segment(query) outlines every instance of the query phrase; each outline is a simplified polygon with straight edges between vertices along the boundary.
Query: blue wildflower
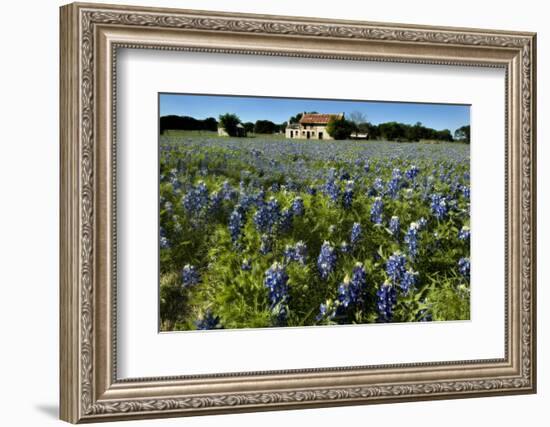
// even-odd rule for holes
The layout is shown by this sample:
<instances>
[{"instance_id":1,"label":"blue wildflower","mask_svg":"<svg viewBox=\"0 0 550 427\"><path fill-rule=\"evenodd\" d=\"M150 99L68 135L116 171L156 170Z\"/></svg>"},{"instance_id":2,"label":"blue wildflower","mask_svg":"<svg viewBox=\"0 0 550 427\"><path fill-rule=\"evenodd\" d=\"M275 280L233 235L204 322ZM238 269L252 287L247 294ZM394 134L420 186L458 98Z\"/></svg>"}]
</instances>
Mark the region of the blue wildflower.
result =
<instances>
[{"instance_id":1,"label":"blue wildflower","mask_svg":"<svg viewBox=\"0 0 550 427\"><path fill-rule=\"evenodd\" d=\"M191 264L187 264L183 267L182 272L182 282L184 287L187 287L195 285L200 282L200 275L194 266L190 265Z\"/></svg>"},{"instance_id":2,"label":"blue wildflower","mask_svg":"<svg viewBox=\"0 0 550 427\"><path fill-rule=\"evenodd\" d=\"M398 252L396 252L389 257L386 263L386 272L390 278L393 284L399 284L404 276L406 269L406 260L405 256Z\"/></svg>"},{"instance_id":3,"label":"blue wildflower","mask_svg":"<svg viewBox=\"0 0 550 427\"><path fill-rule=\"evenodd\" d=\"M304 242L300 241L293 246L288 244L285 249L283 254L285 258L290 261L294 261L298 262L304 266L306 262L307 252L307 247Z\"/></svg>"},{"instance_id":4,"label":"blue wildflower","mask_svg":"<svg viewBox=\"0 0 550 427\"><path fill-rule=\"evenodd\" d=\"M288 292L288 276L283 265L277 262L275 262L265 273L264 285L268 290L268 296L270 303L270 310L277 310L277 321L281 326L286 320L287 314L287 309L286 305L288 302L289 297Z\"/></svg>"},{"instance_id":5,"label":"blue wildflower","mask_svg":"<svg viewBox=\"0 0 550 427\"><path fill-rule=\"evenodd\" d=\"M461 258L458 263L459 269L460 274L469 280L470 276L470 259L468 258Z\"/></svg>"},{"instance_id":6,"label":"blue wildflower","mask_svg":"<svg viewBox=\"0 0 550 427\"><path fill-rule=\"evenodd\" d=\"M338 289L338 301L341 307L346 309L353 304L356 296L353 294L353 290L350 287L350 283L351 281L348 275L346 275L343 282L340 285Z\"/></svg>"},{"instance_id":7,"label":"blue wildflower","mask_svg":"<svg viewBox=\"0 0 550 427\"><path fill-rule=\"evenodd\" d=\"M362 229L360 223L355 222L352 226L351 232L350 241L352 245L356 245L361 238L362 234Z\"/></svg>"},{"instance_id":8,"label":"blue wildflower","mask_svg":"<svg viewBox=\"0 0 550 427\"><path fill-rule=\"evenodd\" d=\"M227 201L231 201L235 199L237 195L236 189L235 191L226 179L222 184L221 192L223 199Z\"/></svg>"},{"instance_id":9,"label":"blue wildflower","mask_svg":"<svg viewBox=\"0 0 550 427\"><path fill-rule=\"evenodd\" d=\"M302 264L306 264L307 252L307 247L305 243L301 241L300 241L296 243L294 250L294 260Z\"/></svg>"},{"instance_id":10,"label":"blue wildflower","mask_svg":"<svg viewBox=\"0 0 550 427\"><path fill-rule=\"evenodd\" d=\"M451 194L455 194L456 192L461 190L461 184L460 184L458 176L455 176L452 183L450 188L450 192Z\"/></svg>"},{"instance_id":11,"label":"blue wildflower","mask_svg":"<svg viewBox=\"0 0 550 427\"><path fill-rule=\"evenodd\" d=\"M237 243L241 235L242 229L244 226L244 217L239 205L237 205L230 215L229 224L228 226L231 238L234 244L238 244Z\"/></svg>"},{"instance_id":12,"label":"blue wildflower","mask_svg":"<svg viewBox=\"0 0 550 427\"><path fill-rule=\"evenodd\" d=\"M345 188L343 196L343 207L347 209L351 208L353 202L354 190L354 181L352 180L348 180L347 182L346 180Z\"/></svg>"},{"instance_id":13,"label":"blue wildflower","mask_svg":"<svg viewBox=\"0 0 550 427\"><path fill-rule=\"evenodd\" d=\"M337 184L336 180L332 179L330 179L326 182L325 187L325 191L326 193L329 197L332 202L336 202L337 201L339 197L340 191L339 185Z\"/></svg>"},{"instance_id":14,"label":"blue wildflower","mask_svg":"<svg viewBox=\"0 0 550 427\"><path fill-rule=\"evenodd\" d=\"M159 241L160 245L160 249L166 249L170 248L170 243L167 237L163 236L161 236Z\"/></svg>"},{"instance_id":15,"label":"blue wildflower","mask_svg":"<svg viewBox=\"0 0 550 427\"><path fill-rule=\"evenodd\" d=\"M245 212L252 206L256 204L254 196L247 193L243 191L239 192L238 204L243 208L241 209Z\"/></svg>"},{"instance_id":16,"label":"blue wildflower","mask_svg":"<svg viewBox=\"0 0 550 427\"><path fill-rule=\"evenodd\" d=\"M293 200L292 205L292 213L297 216L302 216L304 213L304 203L301 197L298 196Z\"/></svg>"},{"instance_id":17,"label":"blue wildflower","mask_svg":"<svg viewBox=\"0 0 550 427\"><path fill-rule=\"evenodd\" d=\"M248 258L244 258L241 264L241 270L246 271L250 271L252 267L249 259Z\"/></svg>"},{"instance_id":18,"label":"blue wildflower","mask_svg":"<svg viewBox=\"0 0 550 427\"><path fill-rule=\"evenodd\" d=\"M462 192L463 196L467 199L470 199L470 186L468 186L464 185L463 187L462 185Z\"/></svg>"},{"instance_id":19,"label":"blue wildflower","mask_svg":"<svg viewBox=\"0 0 550 427\"><path fill-rule=\"evenodd\" d=\"M448 212L448 206L446 197L439 194L432 194L431 199L431 208L432 212L436 218L436 219L441 220L447 216Z\"/></svg>"},{"instance_id":20,"label":"blue wildflower","mask_svg":"<svg viewBox=\"0 0 550 427\"><path fill-rule=\"evenodd\" d=\"M412 180L418 175L420 171L418 167L416 165L412 165L405 173L405 177L406 175L407 179Z\"/></svg>"},{"instance_id":21,"label":"blue wildflower","mask_svg":"<svg viewBox=\"0 0 550 427\"><path fill-rule=\"evenodd\" d=\"M327 304L321 302L319 310L319 314L316 316L316 320L318 321L325 317L327 315L328 309Z\"/></svg>"},{"instance_id":22,"label":"blue wildflower","mask_svg":"<svg viewBox=\"0 0 550 427\"><path fill-rule=\"evenodd\" d=\"M317 194L317 189L315 187L311 186L309 186L306 190L306 191L308 194L313 196Z\"/></svg>"},{"instance_id":23,"label":"blue wildflower","mask_svg":"<svg viewBox=\"0 0 550 427\"><path fill-rule=\"evenodd\" d=\"M433 320L432 315L428 310L429 309L421 309L418 313L417 317L417 321L422 322L430 322Z\"/></svg>"},{"instance_id":24,"label":"blue wildflower","mask_svg":"<svg viewBox=\"0 0 550 427\"><path fill-rule=\"evenodd\" d=\"M404 295L408 294L410 290L414 290L418 282L418 272L415 272L411 270L407 270L404 275L399 285Z\"/></svg>"},{"instance_id":25,"label":"blue wildflower","mask_svg":"<svg viewBox=\"0 0 550 427\"><path fill-rule=\"evenodd\" d=\"M293 219L293 211L290 209L284 209L281 213L281 215L279 223L279 228L281 232L285 232L289 231L292 227Z\"/></svg>"},{"instance_id":26,"label":"blue wildflower","mask_svg":"<svg viewBox=\"0 0 550 427\"><path fill-rule=\"evenodd\" d=\"M325 302L327 303L321 303L319 308L319 312L317 316L316 317L316 321L319 321L325 319L333 319L336 314L336 310L331 300L329 300Z\"/></svg>"},{"instance_id":27,"label":"blue wildflower","mask_svg":"<svg viewBox=\"0 0 550 427\"><path fill-rule=\"evenodd\" d=\"M203 181L199 181L197 186L191 188L183 198L183 206L189 213L193 214L197 214L204 210L208 204L209 198L208 190L205 183Z\"/></svg>"},{"instance_id":28,"label":"blue wildflower","mask_svg":"<svg viewBox=\"0 0 550 427\"><path fill-rule=\"evenodd\" d=\"M321 279L326 280L331 272L334 270L336 264L337 256L335 249L331 245L327 240L322 245L319 256L318 255L317 265L320 275Z\"/></svg>"},{"instance_id":29,"label":"blue wildflower","mask_svg":"<svg viewBox=\"0 0 550 427\"><path fill-rule=\"evenodd\" d=\"M259 208L265 204L265 191L263 188L259 190L254 197L254 202L255 206Z\"/></svg>"},{"instance_id":30,"label":"blue wildflower","mask_svg":"<svg viewBox=\"0 0 550 427\"><path fill-rule=\"evenodd\" d=\"M196 328L199 330L207 330L216 329L220 327L219 322L219 316L214 316L210 310L211 309L208 309L201 319L195 322Z\"/></svg>"},{"instance_id":31,"label":"blue wildflower","mask_svg":"<svg viewBox=\"0 0 550 427\"><path fill-rule=\"evenodd\" d=\"M399 237L400 231L400 220L398 216L392 216L390 220L389 227L390 232L391 232L393 236Z\"/></svg>"},{"instance_id":32,"label":"blue wildflower","mask_svg":"<svg viewBox=\"0 0 550 427\"><path fill-rule=\"evenodd\" d=\"M181 183L178 178L177 173L177 169L171 169L169 173L169 177L168 179L174 190L179 190L181 187Z\"/></svg>"},{"instance_id":33,"label":"blue wildflower","mask_svg":"<svg viewBox=\"0 0 550 427\"><path fill-rule=\"evenodd\" d=\"M393 178L388 182L387 189L387 193L392 199L396 199L398 195L399 190L401 187L401 181L397 178Z\"/></svg>"},{"instance_id":34,"label":"blue wildflower","mask_svg":"<svg viewBox=\"0 0 550 427\"><path fill-rule=\"evenodd\" d=\"M280 209L278 201L272 196L267 203L259 208L254 215L253 220L257 227L260 232L270 232L278 220L280 215Z\"/></svg>"},{"instance_id":35,"label":"blue wildflower","mask_svg":"<svg viewBox=\"0 0 550 427\"><path fill-rule=\"evenodd\" d=\"M364 297L363 297L366 286L366 272L362 263L356 263L352 273L352 278L350 279L348 275L346 275L343 282L338 289L338 300L342 308L354 307L360 307L364 301Z\"/></svg>"},{"instance_id":36,"label":"blue wildflower","mask_svg":"<svg viewBox=\"0 0 550 427\"><path fill-rule=\"evenodd\" d=\"M362 263L359 262L355 264L355 265L352 272L352 283L353 285L357 290L362 292L366 286L366 271Z\"/></svg>"},{"instance_id":37,"label":"blue wildflower","mask_svg":"<svg viewBox=\"0 0 550 427\"><path fill-rule=\"evenodd\" d=\"M404 240L407 245L410 257L413 258L418 254L418 234L420 227L418 223L412 222L409 227L404 239Z\"/></svg>"},{"instance_id":38,"label":"blue wildflower","mask_svg":"<svg viewBox=\"0 0 550 427\"><path fill-rule=\"evenodd\" d=\"M380 178L376 178L374 181L373 185L373 189L379 194L381 194L383 191L384 187L384 183L382 179Z\"/></svg>"},{"instance_id":39,"label":"blue wildflower","mask_svg":"<svg viewBox=\"0 0 550 427\"><path fill-rule=\"evenodd\" d=\"M296 191L298 187L297 186L295 182L290 178L287 178L286 181L285 186L284 186L287 190L292 191Z\"/></svg>"},{"instance_id":40,"label":"blue wildflower","mask_svg":"<svg viewBox=\"0 0 550 427\"><path fill-rule=\"evenodd\" d=\"M391 283L386 281L380 288L377 292L377 300L378 318L379 322L391 322L393 318L393 312L394 308L397 303L397 292L395 288Z\"/></svg>"},{"instance_id":41,"label":"blue wildflower","mask_svg":"<svg viewBox=\"0 0 550 427\"><path fill-rule=\"evenodd\" d=\"M392 171L392 179L401 180L402 178L402 174L400 170L401 169L395 168Z\"/></svg>"},{"instance_id":42,"label":"blue wildflower","mask_svg":"<svg viewBox=\"0 0 550 427\"><path fill-rule=\"evenodd\" d=\"M363 166L365 173L368 173L370 170L370 163L368 159L367 158L364 162L364 166Z\"/></svg>"},{"instance_id":43,"label":"blue wildflower","mask_svg":"<svg viewBox=\"0 0 550 427\"><path fill-rule=\"evenodd\" d=\"M340 251L345 254L350 252L352 250L346 241L342 241L340 245Z\"/></svg>"},{"instance_id":44,"label":"blue wildflower","mask_svg":"<svg viewBox=\"0 0 550 427\"><path fill-rule=\"evenodd\" d=\"M459 229L458 237L459 239L464 241L468 241L470 238L470 229L468 226L463 226L460 231Z\"/></svg>"},{"instance_id":45,"label":"blue wildflower","mask_svg":"<svg viewBox=\"0 0 550 427\"><path fill-rule=\"evenodd\" d=\"M383 203L381 198L380 197L376 197L370 211L371 219L375 224L382 224Z\"/></svg>"}]
</instances>

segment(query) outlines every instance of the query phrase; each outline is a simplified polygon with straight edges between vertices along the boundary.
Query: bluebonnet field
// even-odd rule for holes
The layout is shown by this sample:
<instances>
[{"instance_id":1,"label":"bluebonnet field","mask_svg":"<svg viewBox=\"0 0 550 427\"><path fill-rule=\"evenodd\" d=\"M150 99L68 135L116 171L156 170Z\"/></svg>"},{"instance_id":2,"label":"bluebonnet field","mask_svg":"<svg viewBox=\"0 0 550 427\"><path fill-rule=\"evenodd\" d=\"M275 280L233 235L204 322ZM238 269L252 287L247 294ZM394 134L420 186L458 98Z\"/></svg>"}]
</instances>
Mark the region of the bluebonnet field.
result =
<instances>
[{"instance_id":1,"label":"bluebonnet field","mask_svg":"<svg viewBox=\"0 0 550 427\"><path fill-rule=\"evenodd\" d=\"M277 327L386 322L413 322L470 319L470 242L469 213L470 201L469 146L458 142L441 144L343 141L290 140L267 138L225 138L179 135L160 136L160 313L162 330Z\"/></svg>"}]
</instances>

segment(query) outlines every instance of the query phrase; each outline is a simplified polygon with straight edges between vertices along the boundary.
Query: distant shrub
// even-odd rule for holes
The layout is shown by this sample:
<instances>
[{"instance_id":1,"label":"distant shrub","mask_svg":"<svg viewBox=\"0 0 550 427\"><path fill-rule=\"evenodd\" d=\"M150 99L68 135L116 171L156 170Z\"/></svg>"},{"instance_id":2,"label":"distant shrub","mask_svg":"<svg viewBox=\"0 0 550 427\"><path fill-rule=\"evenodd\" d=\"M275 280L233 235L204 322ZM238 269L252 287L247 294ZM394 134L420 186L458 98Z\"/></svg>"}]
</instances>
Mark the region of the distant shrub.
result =
<instances>
[{"instance_id":1,"label":"distant shrub","mask_svg":"<svg viewBox=\"0 0 550 427\"><path fill-rule=\"evenodd\" d=\"M339 119L335 118L331 118L326 128L329 135L335 139L338 140L348 139L353 132L355 132L356 127L354 123L349 121L344 118Z\"/></svg>"},{"instance_id":2,"label":"distant shrub","mask_svg":"<svg viewBox=\"0 0 550 427\"><path fill-rule=\"evenodd\" d=\"M219 116L219 122L221 127L223 127L229 136L238 136L238 125L240 124L240 120L238 116L230 113L227 113Z\"/></svg>"},{"instance_id":3,"label":"distant shrub","mask_svg":"<svg viewBox=\"0 0 550 427\"><path fill-rule=\"evenodd\" d=\"M277 125L271 121L267 120L257 120L254 126L254 131L255 133L266 134L270 134L274 133L277 129Z\"/></svg>"}]
</instances>

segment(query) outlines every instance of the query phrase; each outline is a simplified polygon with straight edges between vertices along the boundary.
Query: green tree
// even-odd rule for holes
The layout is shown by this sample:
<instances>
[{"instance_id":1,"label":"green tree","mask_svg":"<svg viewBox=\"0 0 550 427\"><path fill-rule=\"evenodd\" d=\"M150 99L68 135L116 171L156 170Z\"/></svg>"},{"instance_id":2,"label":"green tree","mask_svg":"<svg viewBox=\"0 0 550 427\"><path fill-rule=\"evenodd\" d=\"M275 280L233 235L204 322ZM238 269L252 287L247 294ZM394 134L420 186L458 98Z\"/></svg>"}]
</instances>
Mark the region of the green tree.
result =
<instances>
[{"instance_id":1,"label":"green tree","mask_svg":"<svg viewBox=\"0 0 550 427\"><path fill-rule=\"evenodd\" d=\"M223 127L229 136L238 136L238 130L237 125L241 122L238 116L231 113L227 113L219 116L219 122L221 127Z\"/></svg>"},{"instance_id":2,"label":"green tree","mask_svg":"<svg viewBox=\"0 0 550 427\"><path fill-rule=\"evenodd\" d=\"M203 126L203 130L214 131L214 133L217 129L217 123L216 119L212 117L209 117L205 119L204 118L202 128Z\"/></svg>"},{"instance_id":3,"label":"green tree","mask_svg":"<svg viewBox=\"0 0 550 427\"><path fill-rule=\"evenodd\" d=\"M303 114L304 113L299 113L294 116L290 117L289 122L290 123L299 123L300 120Z\"/></svg>"},{"instance_id":4,"label":"green tree","mask_svg":"<svg viewBox=\"0 0 550 427\"><path fill-rule=\"evenodd\" d=\"M354 133L356 137L359 132L364 132L365 126L364 126L367 122L367 116L363 113L359 111L353 111L349 116L349 121L350 121L355 124L355 129Z\"/></svg>"},{"instance_id":5,"label":"green tree","mask_svg":"<svg viewBox=\"0 0 550 427\"><path fill-rule=\"evenodd\" d=\"M243 123L244 128L246 133L253 133L254 131L254 123L250 122L247 122Z\"/></svg>"},{"instance_id":6,"label":"green tree","mask_svg":"<svg viewBox=\"0 0 550 427\"><path fill-rule=\"evenodd\" d=\"M423 136L424 129L425 129L420 122L416 122L414 126L408 126L406 130L406 138L410 141L419 141Z\"/></svg>"},{"instance_id":7,"label":"green tree","mask_svg":"<svg viewBox=\"0 0 550 427\"><path fill-rule=\"evenodd\" d=\"M448 141L450 142L453 141L453 137L450 131L451 130L445 129L444 130L438 131L437 130L436 137L437 140Z\"/></svg>"},{"instance_id":8,"label":"green tree","mask_svg":"<svg viewBox=\"0 0 550 427\"><path fill-rule=\"evenodd\" d=\"M359 128L361 133L367 133L367 138L370 140L375 140L380 138L380 131L378 126L373 124L369 122L362 124Z\"/></svg>"},{"instance_id":9,"label":"green tree","mask_svg":"<svg viewBox=\"0 0 550 427\"><path fill-rule=\"evenodd\" d=\"M407 139L406 130L406 126L405 124L393 121L391 122L383 123L379 125L380 132L380 136L384 139L391 141L401 141Z\"/></svg>"},{"instance_id":10,"label":"green tree","mask_svg":"<svg viewBox=\"0 0 550 427\"><path fill-rule=\"evenodd\" d=\"M352 133L356 131L357 127L353 122L349 121L344 118L339 119L332 116L327 125L326 129L329 135L335 139L339 140L348 139Z\"/></svg>"},{"instance_id":11,"label":"green tree","mask_svg":"<svg viewBox=\"0 0 550 427\"><path fill-rule=\"evenodd\" d=\"M457 129L454 134L454 139L461 142L470 143L470 125L466 125Z\"/></svg>"},{"instance_id":12,"label":"green tree","mask_svg":"<svg viewBox=\"0 0 550 427\"><path fill-rule=\"evenodd\" d=\"M254 126L254 132L260 134L271 134L275 132L277 128L277 126L272 122L268 120L257 120Z\"/></svg>"}]
</instances>

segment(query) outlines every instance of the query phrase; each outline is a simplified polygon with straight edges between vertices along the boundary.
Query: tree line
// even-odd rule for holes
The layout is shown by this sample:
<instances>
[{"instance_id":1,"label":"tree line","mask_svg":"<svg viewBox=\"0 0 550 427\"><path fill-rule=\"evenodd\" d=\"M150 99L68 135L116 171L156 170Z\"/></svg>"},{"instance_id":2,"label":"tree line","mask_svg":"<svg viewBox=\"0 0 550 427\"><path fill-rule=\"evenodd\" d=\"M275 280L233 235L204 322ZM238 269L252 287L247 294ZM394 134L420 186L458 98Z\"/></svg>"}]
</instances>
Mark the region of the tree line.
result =
<instances>
[{"instance_id":1,"label":"tree line","mask_svg":"<svg viewBox=\"0 0 550 427\"><path fill-rule=\"evenodd\" d=\"M288 122L277 124L268 120L257 120L255 123L251 122L246 122L242 123L238 116L234 114L228 113L220 116L218 120L212 117L204 119L198 119L188 116L180 116L174 115L162 116L160 119L160 133L163 134L165 130L217 131L219 124L226 129L229 135L233 136L237 136L237 125L242 124L246 133L271 134L279 132L284 132Z\"/></svg>"},{"instance_id":2,"label":"tree line","mask_svg":"<svg viewBox=\"0 0 550 427\"><path fill-rule=\"evenodd\" d=\"M215 118L211 117L202 120L187 116L168 115L160 117L160 133L163 134L165 130L190 130L213 131L217 131L218 122Z\"/></svg>"},{"instance_id":3,"label":"tree line","mask_svg":"<svg viewBox=\"0 0 550 427\"><path fill-rule=\"evenodd\" d=\"M327 126L327 131L334 139L347 139L351 137L357 137L366 135L367 139L374 140L381 140L403 142L417 142L421 140L432 140L453 142L454 141L468 143L470 142L470 125L465 125L456 130L453 135L449 129L437 130L423 125L419 122L412 125L394 121L387 122L376 125L367 121L365 115L359 112L354 112L350 114L349 119L343 118L334 118L330 120Z\"/></svg>"},{"instance_id":4,"label":"tree line","mask_svg":"<svg viewBox=\"0 0 550 427\"><path fill-rule=\"evenodd\" d=\"M382 123L376 125L366 120L366 116L359 112L352 112L348 118L332 118L327 125L327 133L335 139L347 139L366 135L367 139L406 142L416 142L421 140L454 141L470 143L470 125L465 125L457 129L453 135L449 129L438 130L424 126L422 123L418 122L412 125L394 121ZM228 113L219 116L218 120L212 117L204 119L196 119L192 117L171 115L160 117L160 129L161 135L166 130L188 130L217 131L219 125L224 128L230 136L243 136L250 133L261 134L272 134L286 131L287 122L277 124L269 120L258 120L254 122L242 122L236 114ZM289 119L290 123L299 123L303 113L299 113ZM239 124L244 128L244 132L239 132Z\"/></svg>"}]
</instances>

